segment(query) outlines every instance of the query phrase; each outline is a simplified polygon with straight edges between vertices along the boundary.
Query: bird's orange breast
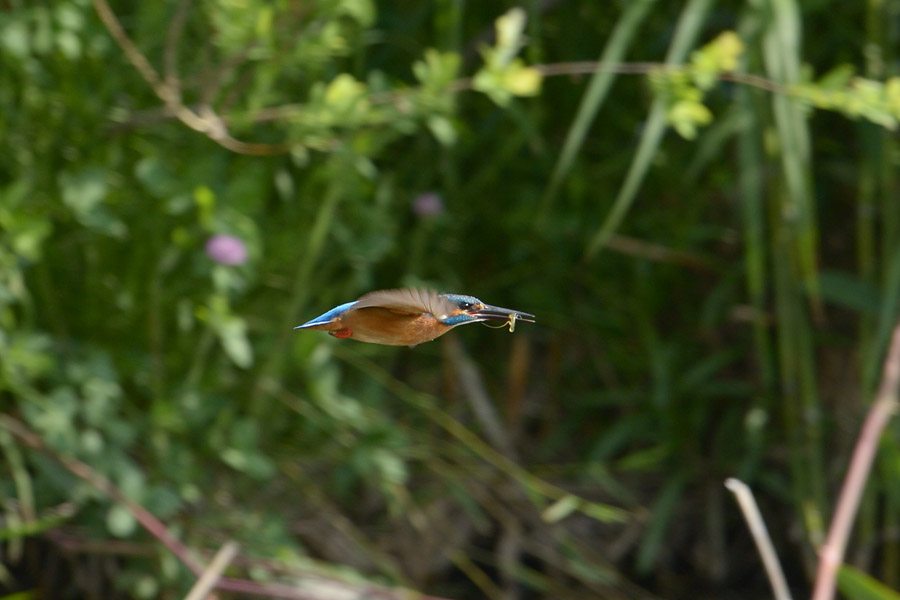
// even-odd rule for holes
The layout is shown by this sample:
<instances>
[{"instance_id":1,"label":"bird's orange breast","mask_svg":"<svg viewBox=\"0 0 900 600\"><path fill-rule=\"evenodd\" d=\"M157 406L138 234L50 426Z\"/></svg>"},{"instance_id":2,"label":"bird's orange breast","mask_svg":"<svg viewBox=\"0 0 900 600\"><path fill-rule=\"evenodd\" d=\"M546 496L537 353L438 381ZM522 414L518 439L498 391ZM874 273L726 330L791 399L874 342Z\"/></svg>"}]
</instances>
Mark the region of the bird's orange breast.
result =
<instances>
[{"instance_id":1,"label":"bird's orange breast","mask_svg":"<svg viewBox=\"0 0 900 600\"><path fill-rule=\"evenodd\" d=\"M368 307L350 311L340 317L340 328L350 329L349 337L360 341L388 345L414 345L433 340L453 328L443 324L428 313L414 314L402 313L379 307Z\"/></svg>"}]
</instances>

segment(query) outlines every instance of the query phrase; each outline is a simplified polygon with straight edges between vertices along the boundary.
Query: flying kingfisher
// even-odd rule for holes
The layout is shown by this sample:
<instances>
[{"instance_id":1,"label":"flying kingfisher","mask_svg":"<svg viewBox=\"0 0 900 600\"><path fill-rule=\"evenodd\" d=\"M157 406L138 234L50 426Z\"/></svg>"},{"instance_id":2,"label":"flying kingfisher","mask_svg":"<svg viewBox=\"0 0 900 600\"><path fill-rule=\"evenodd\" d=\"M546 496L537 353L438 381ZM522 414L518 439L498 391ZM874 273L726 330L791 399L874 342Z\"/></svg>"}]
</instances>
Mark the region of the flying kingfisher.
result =
<instances>
[{"instance_id":1,"label":"flying kingfisher","mask_svg":"<svg viewBox=\"0 0 900 600\"><path fill-rule=\"evenodd\" d=\"M322 330L337 338L348 338L366 342L388 345L414 345L433 340L459 325L490 321L503 321L513 331L517 320L533 323L535 316L528 313L489 305L472 296L457 294L439 294L433 291L420 289L377 290L361 296L358 300L340 305L314 319L294 328Z\"/></svg>"}]
</instances>

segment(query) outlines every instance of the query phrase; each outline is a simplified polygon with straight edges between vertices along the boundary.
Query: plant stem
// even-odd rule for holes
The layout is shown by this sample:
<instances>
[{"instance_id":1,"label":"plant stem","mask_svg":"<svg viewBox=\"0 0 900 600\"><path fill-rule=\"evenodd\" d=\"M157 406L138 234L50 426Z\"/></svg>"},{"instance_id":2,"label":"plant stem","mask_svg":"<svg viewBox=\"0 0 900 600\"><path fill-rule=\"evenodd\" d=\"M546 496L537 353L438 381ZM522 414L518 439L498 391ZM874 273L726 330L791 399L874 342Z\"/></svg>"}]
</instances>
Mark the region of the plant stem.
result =
<instances>
[{"instance_id":1,"label":"plant stem","mask_svg":"<svg viewBox=\"0 0 900 600\"><path fill-rule=\"evenodd\" d=\"M782 569L764 521L749 487L741 481L735 478L728 478L724 485L735 495L762 560L776 600L791 600L791 596L784 573Z\"/></svg>"},{"instance_id":2,"label":"plant stem","mask_svg":"<svg viewBox=\"0 0 900 600\"><path fill-rule=\"evenodd\" d=\"M887 356L884 362L882 379L876 396L864 423L852 455L846 478L842 487L826 541L820 550L819 563L812 600L830 600L834 597L837 570L842 562L850 532L881 435L892 415L897 409L900 386L900 322L895 327Z\"/></svg>"}]
</instances>

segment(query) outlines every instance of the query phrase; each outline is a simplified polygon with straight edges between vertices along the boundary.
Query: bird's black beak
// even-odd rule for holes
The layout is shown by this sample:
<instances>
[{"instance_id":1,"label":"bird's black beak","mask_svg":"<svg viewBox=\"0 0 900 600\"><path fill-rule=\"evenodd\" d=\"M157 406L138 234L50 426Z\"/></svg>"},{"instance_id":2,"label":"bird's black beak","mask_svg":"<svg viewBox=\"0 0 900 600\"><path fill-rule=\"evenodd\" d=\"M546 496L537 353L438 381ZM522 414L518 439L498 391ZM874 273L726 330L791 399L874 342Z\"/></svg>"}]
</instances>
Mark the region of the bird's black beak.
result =
<instances>
[{"instance_id":1,"label":"bird's black beak","mask_svg":"<svg viewBox=\"0 0 900 600\"><path fill-rule=\"evenodd\" d=\"M531 314L520 311L489 305L485 305L481 308L470 312L471 315L482 321L510 321L513 319L519 321L532 323L535 322L535 316Z\"/></svg>"}]
</instances>

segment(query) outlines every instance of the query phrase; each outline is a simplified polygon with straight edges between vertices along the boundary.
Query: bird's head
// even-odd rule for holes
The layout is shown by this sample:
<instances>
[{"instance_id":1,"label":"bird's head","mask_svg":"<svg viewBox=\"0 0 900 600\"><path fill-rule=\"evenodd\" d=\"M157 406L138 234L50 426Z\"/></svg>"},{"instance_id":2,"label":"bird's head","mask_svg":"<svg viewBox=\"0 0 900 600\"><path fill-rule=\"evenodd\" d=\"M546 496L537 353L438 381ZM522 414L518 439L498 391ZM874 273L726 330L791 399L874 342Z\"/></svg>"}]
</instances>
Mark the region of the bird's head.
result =
<instances>
[{"instance_id":1,"label":"bird's head","mask_svg":"<svg viewBox=\"0 0 900 600\"><path fill-rule=\"evenodd\" d=\"M460 294L442 294L441 298L449 301L453 308L445 315L435 315L440 322L451 327L464 324L489 321L509 321L514 316L516 320L533 323L535 318L532 314L505 308L489 305L472 296Z\"/></svg>"}]
</instances>

